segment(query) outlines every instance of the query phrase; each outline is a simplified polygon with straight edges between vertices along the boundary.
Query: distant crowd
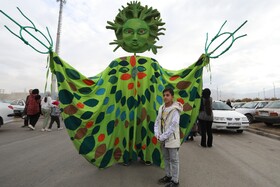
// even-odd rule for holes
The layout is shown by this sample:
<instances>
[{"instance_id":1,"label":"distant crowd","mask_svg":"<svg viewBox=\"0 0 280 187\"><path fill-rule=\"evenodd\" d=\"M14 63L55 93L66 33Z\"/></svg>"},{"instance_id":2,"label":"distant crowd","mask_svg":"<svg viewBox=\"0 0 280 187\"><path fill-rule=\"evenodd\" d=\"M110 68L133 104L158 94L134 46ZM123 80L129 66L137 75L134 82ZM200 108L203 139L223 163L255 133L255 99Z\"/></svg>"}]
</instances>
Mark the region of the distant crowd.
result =
<instances>
[{"instance_id":1,"label":"distant crowd","mask_svg":"<svg viewBox=\"0 0 280 187\"><path fill-rule=\"evenodd\" d=\"M44 118L42 126L41 131L46 131L50 132L52 128L53 123L56 122L57 124L57 128L58 130L62 130L64 128L60 126L60 111L58 98L57 100L52 100L48 91L43 98L41 96L38 89L29 89L29 94L26 98L26 104L23 113L24 125L21 127L27 127L31 129L31 130L35 130L35 127L41 115L43 115Z\"/></svg>"}]
</instances>

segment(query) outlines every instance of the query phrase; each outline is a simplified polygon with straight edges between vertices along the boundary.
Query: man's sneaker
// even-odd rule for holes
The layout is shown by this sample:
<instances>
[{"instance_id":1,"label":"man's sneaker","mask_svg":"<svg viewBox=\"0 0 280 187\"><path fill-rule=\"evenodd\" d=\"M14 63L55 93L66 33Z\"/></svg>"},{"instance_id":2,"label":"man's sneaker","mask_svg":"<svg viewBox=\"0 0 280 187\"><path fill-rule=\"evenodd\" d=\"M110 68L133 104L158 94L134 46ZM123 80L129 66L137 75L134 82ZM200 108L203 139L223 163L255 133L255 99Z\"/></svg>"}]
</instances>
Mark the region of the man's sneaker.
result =
<instances>
[{"instance_id":1,"label":"man's sneaker","mask_svg":"<svg viewBox=\"0 0 280 187\"><path fill-rule=\"evenodd\" d=\"M35 130L35 129L32 125L28 125L29 128L33 130Z\"/></svg>"},{"instance_id":2,"label":"man's sneaker","mask_svg":"<svg viewBox=\"0 0 280 187\"><path fill-rule=\"evenodd\" d=\"M176 182L172 181L170 183L165 186L166 187L178 187L179 186L179 182L175 183Z\"/></svg>"},{"instance_id":3,"label":"man's sneaker","mask_svg":"<svg viewBox=\"0 0 280 187\"><path fill-rule=\"evenodd\" d=\"M47 130L46 128L46 131L51 132L52 130L48 128Z\"/></svg>"},{"instance_id":4,"label":"man's sneaker","mask_svg":"<svg viewBox=\"0 0 280 187\"><path fill-rule=\"evenodd\" d=\"M42 128L41 130L42 132L46 131L46 129Z\"/></svg>"},{"instance_id":5,"label":"man's sneaker","mask_svg":"<svg viewBox=\"0 0 280 187\"><path fill-rule=\"evenodd\" d=\"M64 127L59 127L58 130L62 130L63 128Z\"/></svg>"},{"instance_id":6,"label":"man's sneaker","mask_svg":"<svg viewBox=\"0 0 280 187\"><path fill-rule=\"evenodd\" d=\"M158 180L158 184L166 184L171 182L172 177L164 176L164 177Z\"/></svg>"}]
</instances>

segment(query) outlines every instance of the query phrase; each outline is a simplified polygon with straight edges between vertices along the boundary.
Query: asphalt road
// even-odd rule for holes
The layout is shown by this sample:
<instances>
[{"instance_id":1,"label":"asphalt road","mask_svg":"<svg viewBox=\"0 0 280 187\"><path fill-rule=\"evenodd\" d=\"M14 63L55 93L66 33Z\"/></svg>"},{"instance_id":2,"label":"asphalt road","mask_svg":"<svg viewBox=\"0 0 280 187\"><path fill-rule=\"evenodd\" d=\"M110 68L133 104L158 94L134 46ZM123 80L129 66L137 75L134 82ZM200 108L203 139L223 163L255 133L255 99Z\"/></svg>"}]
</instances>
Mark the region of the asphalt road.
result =
<instances>
[{"instance_id":1,"label":"asphalt road","mask_svg":"<svg viewBox=\"0 0 280 187\"><path fill-rule=\"evenodd\" d=\"M27 187L45 187L60 186L70 187L74 186L85 187L91 186L98 187L157 187L157 179L165 175L163 170L155 166L146 166L138 161L129 166L124 166L119 164L109 168L101 170L88 163L83 157L78 154L71 142L65 129L61 131L43 132L40 131L41 123L39 122L35 131L31 131L26 128L20 128L22 122L19 118L17 121L5 125L0 128L0 187L18 187L22 186ZM195 137L194 142L188 142L183 144L180 150L180 187L187 187L275 187L280 187L280 141L248 132L241 134L223 131L214 133L214 144L212 148L201 148L198 144L201 137Z\"/></svg>"}]
</instances>

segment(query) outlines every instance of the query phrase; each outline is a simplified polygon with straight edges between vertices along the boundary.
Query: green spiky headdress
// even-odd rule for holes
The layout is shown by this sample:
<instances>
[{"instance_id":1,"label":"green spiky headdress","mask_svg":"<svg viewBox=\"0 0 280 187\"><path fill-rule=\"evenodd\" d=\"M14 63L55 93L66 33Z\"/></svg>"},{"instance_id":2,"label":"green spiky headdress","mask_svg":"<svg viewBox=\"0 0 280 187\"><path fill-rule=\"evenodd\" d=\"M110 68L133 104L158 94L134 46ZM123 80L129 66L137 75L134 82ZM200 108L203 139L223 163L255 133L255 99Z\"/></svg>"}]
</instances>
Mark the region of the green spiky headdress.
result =
<instances>
[{"instance_id":1,"label":"green spiky headdress","mask_svg":"<svg viewBox=\"0 0 280 187\"><path fill-rule=\"evenodd\" d=\"M117 39L110 43L111 46L111 44L115 44L118 46L113 50L115 51L120 47L124 48L123 47L123 43L124 44L122 36L123 26L129 19L133 19L136 18L142 20L148 24L150 30L149 35L150 33L147 43L147 50L152 50L153 53L156 54L158 48L162 48L162 46L155 46L156 40L159 40L158 36L160 35L164 35L164 33L160 31L165 30L165 28L159 28L165 24L160 17L160 13L157 9L153 9L152 7L148 8L148 6L142 7L144 6L141 6L140 2L134 1L133 2L127 3L127 7L122 6L122 10L119 9L119 11L113 23L109 21L106 23L110 24L105 28L114 30L116 35Z\"/></svg>"}]
</instances>

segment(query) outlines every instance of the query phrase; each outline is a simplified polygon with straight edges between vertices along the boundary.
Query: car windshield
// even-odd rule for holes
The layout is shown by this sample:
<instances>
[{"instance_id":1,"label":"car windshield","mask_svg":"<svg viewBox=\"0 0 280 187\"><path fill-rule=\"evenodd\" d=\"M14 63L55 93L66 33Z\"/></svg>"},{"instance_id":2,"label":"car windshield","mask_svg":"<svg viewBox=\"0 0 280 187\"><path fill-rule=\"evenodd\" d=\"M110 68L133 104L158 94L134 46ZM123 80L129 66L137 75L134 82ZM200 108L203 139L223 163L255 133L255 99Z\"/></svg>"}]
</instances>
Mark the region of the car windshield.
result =
<instances>
[{"instance_id":1,"label":"car windshield","mask_svg":"<svg viewBox=\"0 0 280 187\"><path fill-rule=\"evenodd\" d=\"M18 104L18 100L15 100L11 102L11 105L17 105Z\"/></svg>"},{"instance_id":2,"label":"car windshield","mask_svg":"<svg viewBox=\"0 0 280 187\"><path fill-rule=\"evenodd\" d=\"M231 106L236 107L240 107L244 105L246 103L235 103Z\"/></svg>"},{"instance_id":3,"label":"car windshield","mask_svg":"<svg viewBox=\"0 0 280 187\"><path fill-rule=\"evenodd\" d=\"M215 110L231 110L233 109L226 104L222 102L213 102L212 105L212 109Z\"/></svg>"},{"instance_id":4,"label":"car windshield","mask_svg":"<svg viewBox=\"0 0 280 187\"><path fill-rule=\"evenodd\" d=\"M269 103L264 107L267 108L280 108L280 101L273 101Z\"/></svg>"},{"instance_id":5,"label":"car windshield","mask_svg":"<svg viewBox=\"0 0 280 187\"><path fill-rule=\"evenodd\" d=\"M0 100L1 103L9 103L10 105L11 101L9 100Z\"/></svg>"},{"instance_id":6,"label":"car windshield","mask_svg":"<svg viewBox=\"0 0 280 187\"><path fill-rule=\"evenodd\" d=\"M256 107L258 103L256 102L250 102L245 104L241 107L244 108L255 108Z\"/></svg>"}]
</instances>

